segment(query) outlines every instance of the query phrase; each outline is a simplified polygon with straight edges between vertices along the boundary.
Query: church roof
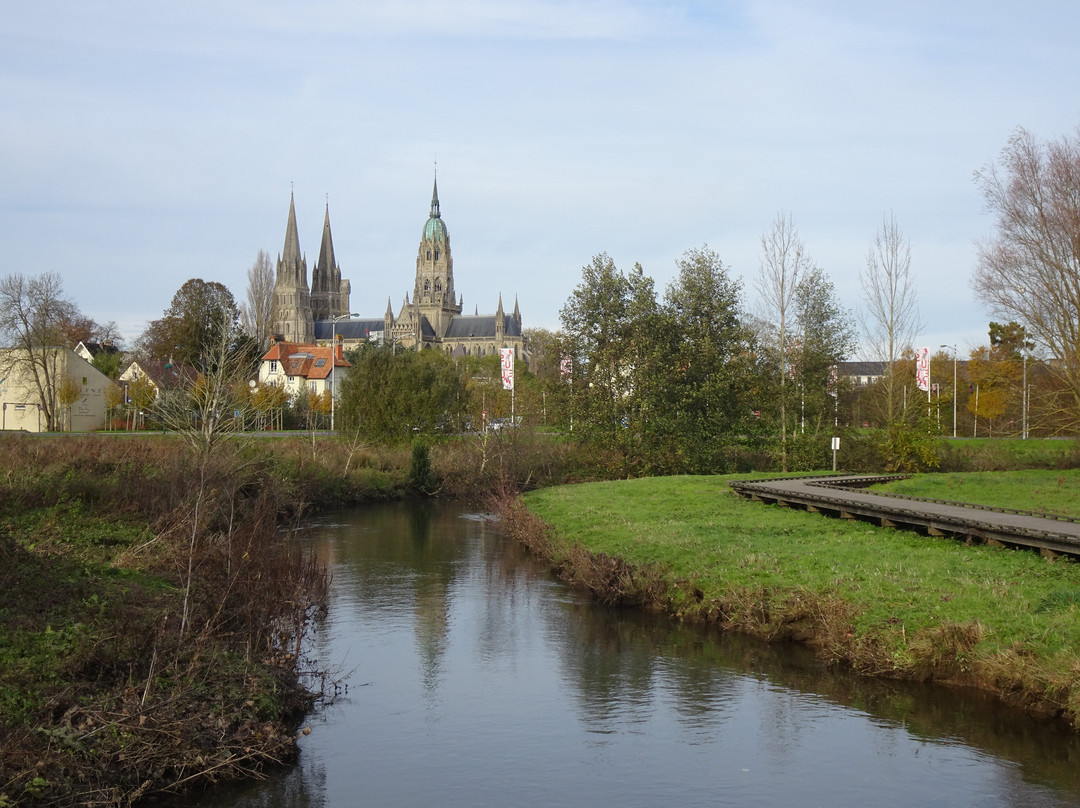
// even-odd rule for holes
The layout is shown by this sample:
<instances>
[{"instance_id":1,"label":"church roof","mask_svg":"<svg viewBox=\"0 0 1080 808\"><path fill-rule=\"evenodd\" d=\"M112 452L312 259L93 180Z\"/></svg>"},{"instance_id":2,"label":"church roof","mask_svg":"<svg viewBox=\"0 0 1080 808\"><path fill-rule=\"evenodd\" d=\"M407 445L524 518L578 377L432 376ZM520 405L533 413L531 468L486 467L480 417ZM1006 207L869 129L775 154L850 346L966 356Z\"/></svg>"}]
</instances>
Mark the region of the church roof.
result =
<instances>
[{"instance_id":1,"label":"church roof","mask_svg":"<svg viewBox=\"0 0 1080 808\"><path fill-rule=\"evenodd\" d=\"M366 340L371 333L384 331L385 326L385 319L355 319L339 320L334 330L331 320L314 321L314 332L316 340L331 340L335 333L344 340L351 341Z\"/></svg>"},{"instance_id":2,"label":"church roof","mask_svg":"<svg viewBox=\"0 0 1080 808\"><path fill-rule=\"evenodd\" d=\"M459 315L452 318L444 338L448 340L460 339L495 338L497 320L496 315ZM511 316L503 316L504 335L508 337L516 337L521 336L520 329L516 320Z\"/></svg>"}]
</instances>

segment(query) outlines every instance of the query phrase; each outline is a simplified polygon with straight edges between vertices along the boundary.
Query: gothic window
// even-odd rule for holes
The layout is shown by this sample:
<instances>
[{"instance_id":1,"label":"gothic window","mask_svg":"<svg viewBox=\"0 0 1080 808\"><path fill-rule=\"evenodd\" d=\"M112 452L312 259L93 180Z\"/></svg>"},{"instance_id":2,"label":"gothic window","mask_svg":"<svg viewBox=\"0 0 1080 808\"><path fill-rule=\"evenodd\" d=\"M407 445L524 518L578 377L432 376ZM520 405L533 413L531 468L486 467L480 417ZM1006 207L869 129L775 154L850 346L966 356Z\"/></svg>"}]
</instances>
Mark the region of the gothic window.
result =
<instances>
[{"instance_id":1,"label":"gothic window","mask_svg":"<svg viewBox=\"0 0 1080 808\"><path fill-rule=\"evenodd\" d=\"M424 289L422 290L426 293L430 292L430 281L426 280L425 279L424 285Z\"/></svg>"},{"instance_id":2,"label":"gothic window","mask_svg":"<svg viewBox=\"0 0 1080 808\"><path fill-rule=\"evenodd\" d=\"M435 251L435 260L439 260L440 256L440 252L437 248Z\"/></svg>"},{"instance_id":3,"label":"gothic window","mask_svg":"<svg viewBox=\"0 0 1080 808\"><path fill-rule=\"evenodd\" d=\"M426 256L427 260L431 260L432 256L432 252L429 250L428 249Z\"/></svg>"},{"instance_id":4,"label":"gothic window","mask_svg":"<svg viewBox=\"0 0 1080 808\"><path fill-rule=\"evenodd\" d=\"M436 279L435 284L435 291L437 292L441 292L442 290L442 284L440 279Z\"/></svg>"}]
</instances>

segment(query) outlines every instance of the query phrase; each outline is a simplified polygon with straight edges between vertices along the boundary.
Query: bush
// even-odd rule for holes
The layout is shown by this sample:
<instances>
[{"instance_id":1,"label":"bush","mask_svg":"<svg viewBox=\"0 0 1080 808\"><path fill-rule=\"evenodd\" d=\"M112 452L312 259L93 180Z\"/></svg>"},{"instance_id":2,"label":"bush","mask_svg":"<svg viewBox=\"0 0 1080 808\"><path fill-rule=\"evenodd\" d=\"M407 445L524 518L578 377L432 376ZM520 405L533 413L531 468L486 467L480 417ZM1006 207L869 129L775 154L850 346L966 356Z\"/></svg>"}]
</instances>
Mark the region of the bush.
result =
<instances>
[{"instance_id":1,"label":"bush","mask_svg":"<svg viewBox=\"0 0 1080 808\"><path fill-rule=\"evenodd\" d=\"M418 440L413 443L409 477L409 486L412 491L425 496L433 494L438 489L438 481L432 465L429 446L423 440Z\"/></svg>"}]
</instances>

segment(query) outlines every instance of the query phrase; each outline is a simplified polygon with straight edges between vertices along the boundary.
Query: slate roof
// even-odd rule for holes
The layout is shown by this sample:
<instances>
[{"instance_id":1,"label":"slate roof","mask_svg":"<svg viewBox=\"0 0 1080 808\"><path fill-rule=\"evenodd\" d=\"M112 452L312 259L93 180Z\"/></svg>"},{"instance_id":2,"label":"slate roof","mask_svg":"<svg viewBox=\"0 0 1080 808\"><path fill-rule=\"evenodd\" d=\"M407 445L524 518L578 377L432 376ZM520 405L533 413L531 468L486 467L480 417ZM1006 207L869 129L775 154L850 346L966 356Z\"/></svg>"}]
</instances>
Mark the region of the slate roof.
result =
<instances>
[{"instance_id":1,"label":"slate roof","mask_svg":"<svg viewBox=\"0 0 1080 808\"><path fill-rule=\"evenodd\" d=\"M496 315L460 315L454 317L451 321L444 339L448 340L478 338L494 338L496 334ZM518 321L512 316L504 315L504 335L510 337L522 336Z\"/></svg>"},{"instance_id":2,"label":"slate roof","mask_svg":"<svg viewBox=\"0 0 1080 808\"><path fill-rule=\"evenodd\" d=\"M367 339L371 333L384 331L385 321L382 317L378 319L351 319L339 321L334 330L332 321L328 320L315 321L314 326L315 339L330 341L334 333L341 336L342 340L353 341L361 341Z\"/></svg>"}]
</instances>

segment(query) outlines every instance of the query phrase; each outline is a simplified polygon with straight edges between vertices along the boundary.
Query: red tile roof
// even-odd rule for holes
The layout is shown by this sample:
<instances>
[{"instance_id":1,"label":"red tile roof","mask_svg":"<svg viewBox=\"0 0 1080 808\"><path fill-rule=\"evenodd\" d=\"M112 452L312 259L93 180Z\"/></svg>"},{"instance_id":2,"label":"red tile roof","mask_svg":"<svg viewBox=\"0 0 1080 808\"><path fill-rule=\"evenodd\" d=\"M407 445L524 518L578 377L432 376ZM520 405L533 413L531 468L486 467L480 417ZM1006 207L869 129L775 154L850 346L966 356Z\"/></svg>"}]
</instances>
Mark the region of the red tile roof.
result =
<instances>
[{"instance_id":1,"label":"red tile roof","mask_svg":"<svg viewBox=\"0 0 1080 808\"><path fill-rule=\"evenodd\" d=\"M299 376L309 379L324 379L330 376L332 352L331 346L320 346L276 341L262 358L262 361L277 361L281 363L284 373L289 376ZM352 364L339 355L333 363L336 367L349 368Z\"/></svg>"}]
</instances>

